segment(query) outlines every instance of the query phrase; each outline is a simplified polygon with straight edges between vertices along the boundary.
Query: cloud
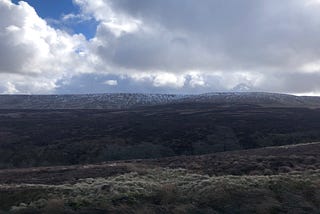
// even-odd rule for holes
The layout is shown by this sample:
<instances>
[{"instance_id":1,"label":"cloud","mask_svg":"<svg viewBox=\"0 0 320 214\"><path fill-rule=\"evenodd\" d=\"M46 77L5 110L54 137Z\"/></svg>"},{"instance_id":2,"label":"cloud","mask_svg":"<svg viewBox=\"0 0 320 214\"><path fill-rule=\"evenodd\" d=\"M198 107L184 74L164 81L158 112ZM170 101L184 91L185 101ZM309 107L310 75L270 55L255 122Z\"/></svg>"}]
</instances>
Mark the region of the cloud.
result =
<instances>
[{"instance_id":1,"label":"cloud","mask_svg":"<svg viewBox=\"0 0 320 214\"><path fill-rule=\"evenodd\" d=\"M5 79L0 81L3 86L2 92L44 93L89 91L117 90L121 91L166 92L192 93L229 90L241 83L249 85L256 89L275 92L298 93L313 93L320 92L318 85L320 72L320 50L318 46L320 42L320 5L318 0L284 0L280 2L276 0L263 1L249 0L238 1L204 0L200 1L190 0L95 0L72 0L80 9L80 14L68 14L62 17L66 21L95 20L98 24L95 35L89 39L80 34L69 33L51 26L44 20L38 16L34 9L25 2L21 2L17 5L7 0L0 0L0 75ZM94 76L100 80L98 86L92 86L90 82L95 82Z\"/></svg>"},{"instance_id":2,"label":"cloud","mask_svg":"<svg viewBox=\"0 0 320 214\"><path fill-rule=\"evenodd\" d=\"M110 86L117 86L118 85L118 81L116 80L107 80L103 83Z\"/></svg>"},{"instance_id":3,"label":"cloud","mask_svg":"<svg viewBox=\"0 0 320 214\"><path fill-rule=\"evenodd\" d=\"M268 1L259 1L245 0L240 2L235 0L222 3L218 0L205 0L200 3L192 0L176 1L165 0L161 1L152 0L148 1L144 0L133 1L127 0L111 1L98 1L76 0L81 5L86 5L85 11L91 14L101 22L100 29L97 34L97 40L109 41L106 46L100 47L99 54L104 59L110 59L119 66L149 70L153 68L154 70L165 69L174 72L178 70L182 70L195 68L200 69L222 69L226 70L253 69L290 69L311 61L317 58L319 51L315 46L319 41L319 17L314 7L309 7L301 0L285 0L280 3L274 0ZM111 39L108 31L114 33L113 25L122 26L122 35ZM131 25L135 26L133 31L127 30L124 26ZM139 25L134 25L131 20L138 20ZM305 39L306 32L313 37Z\"/></svg>"},{"instance_id":4,"label":"cloud","mask_svg":"<svg viewBox=\"0 0 320 214\"><path fill-rule=\"evenodd\" d=\"M56 86L55 82L59 79L86 70L87 63L83 63L83 55L80 54L81 50L85 47L86 43L84 36L80 34L70 35L63 31L50 27L43 19L39 17L34 9L28 4L22 1L17 5L5 0L0 0L0 73L2 77L0 83L7 86L4 92L7 93L47 93L53 90Z\"/></svg>"}]
</instances>

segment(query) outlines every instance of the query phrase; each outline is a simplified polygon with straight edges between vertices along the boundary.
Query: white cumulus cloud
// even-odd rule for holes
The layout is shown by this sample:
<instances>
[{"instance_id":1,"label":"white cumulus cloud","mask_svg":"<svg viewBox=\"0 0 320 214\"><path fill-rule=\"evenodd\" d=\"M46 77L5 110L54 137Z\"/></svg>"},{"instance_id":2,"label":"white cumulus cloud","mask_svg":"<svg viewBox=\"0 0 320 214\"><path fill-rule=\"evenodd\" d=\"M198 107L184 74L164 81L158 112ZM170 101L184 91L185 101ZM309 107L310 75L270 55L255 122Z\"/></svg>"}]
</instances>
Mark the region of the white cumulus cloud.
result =
<instances>
[{"instance_id":1,"label":"white cumulus cloud","mask_svg":"<svg viewBox=\"0 0 320 214\"><path fill-rule=\"evenodd\" d=\"M3 92L8 93L48 93L56 88L56 80L86 70L87 63L83 56L78 51L86 47L86 41L83 35L79 34L71 35L63 31L50 27L45 20L39 17L34 9L27 3L22 1L17 5L5 0L0 0L0 74L2 77L0 81L6 88Z\"/></svg>"}]
</instances>

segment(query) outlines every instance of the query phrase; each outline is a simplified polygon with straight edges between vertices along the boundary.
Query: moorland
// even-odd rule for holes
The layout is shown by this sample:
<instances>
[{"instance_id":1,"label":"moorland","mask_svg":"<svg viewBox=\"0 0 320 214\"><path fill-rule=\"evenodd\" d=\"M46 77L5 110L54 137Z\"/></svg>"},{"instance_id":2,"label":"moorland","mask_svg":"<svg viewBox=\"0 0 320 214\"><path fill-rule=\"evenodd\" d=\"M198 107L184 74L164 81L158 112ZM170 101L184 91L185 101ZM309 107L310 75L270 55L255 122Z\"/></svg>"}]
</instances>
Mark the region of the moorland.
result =
<instances>
[{"instance_id":1,"label":"moorland","mask_svg":"<svg viewBox=\"0 0 320 214\"><path fill-rule=\"evenodd\" d=\"M304 98L287 95L247 93L245 94L223 94L192 96L153 96L121 95L102 100L98 97L90 98L86 105L79 108L74 107L80 101L73 97L71 101L60 97L65 104L59 107L56 101L43 100L38 96L32 101L32 96L26 98L31 102L23 101L26 97L4 97L0 103L0 209L5 213L252 213L318 213L320 208L320 142L320 108L318 104L319 98Z\"/></svg>"}]
</instances>

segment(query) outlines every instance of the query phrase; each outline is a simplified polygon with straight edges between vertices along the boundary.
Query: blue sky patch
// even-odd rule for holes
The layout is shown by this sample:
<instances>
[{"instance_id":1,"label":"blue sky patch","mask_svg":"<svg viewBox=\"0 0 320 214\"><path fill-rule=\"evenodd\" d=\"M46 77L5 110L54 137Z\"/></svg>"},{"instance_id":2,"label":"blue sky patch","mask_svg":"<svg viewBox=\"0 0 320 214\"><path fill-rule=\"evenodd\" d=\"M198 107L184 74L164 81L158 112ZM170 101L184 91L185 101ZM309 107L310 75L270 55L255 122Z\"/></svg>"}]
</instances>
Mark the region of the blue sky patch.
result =
<instances>
[{"instance_id":1,"label":"blue sky patch","mask_svg":"<svg viewBox=\"0 0 320 214\"><path fill-rule=\"evenodd\" d=\"M77 34L81 33L85 35L88 40L94 37L98 23L96 22L94 18L83 20L76 19L62 20L62 17L68 14L79 14L80 10L78 6L73 4L72 0L64 0L60 1L52 0L24 0L34 8L39 16L47 21L52 27L61 29L66 31L71 34ZM18 4L19 0L13 0L12 3Z\"/></svg>"}]
</instances>

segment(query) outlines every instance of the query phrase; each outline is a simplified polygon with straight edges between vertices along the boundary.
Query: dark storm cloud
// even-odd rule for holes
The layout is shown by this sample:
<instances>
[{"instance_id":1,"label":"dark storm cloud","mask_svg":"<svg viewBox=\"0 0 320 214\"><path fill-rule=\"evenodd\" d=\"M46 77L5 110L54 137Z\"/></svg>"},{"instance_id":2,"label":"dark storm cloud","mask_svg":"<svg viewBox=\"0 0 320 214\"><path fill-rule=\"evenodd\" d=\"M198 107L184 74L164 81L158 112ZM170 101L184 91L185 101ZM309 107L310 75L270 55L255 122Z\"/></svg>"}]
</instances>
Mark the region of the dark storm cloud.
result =
<instances>
[{"instance_id":1,"label":"dark storm cloud","mask_svg":"<svg viewBox=\"0 0 320 214\"><path fill-rule=\"evenodd\" d=\"M320 49L316 47L320 41L320 25L319 6L309 6L306 1L289 0L279 1L272 0L268 1L246 0L242 1L232 0L228 1L214 0L204 0L200 1L188 0L160 0L117 0L108 2L115 11L140 20L149 27L153 28L151 33L143 30L117 38L111 48L112 52L111 57L113 62L128 67L143 69L161 69L165 68L175 70L189 68L204 68L231 70L236 69L261 69L265 68L282 70L295 68L300 65L317 59L320 53ZM172 43L180 38L184 40L183 44Z\"/></svg>"}]
</instances>

